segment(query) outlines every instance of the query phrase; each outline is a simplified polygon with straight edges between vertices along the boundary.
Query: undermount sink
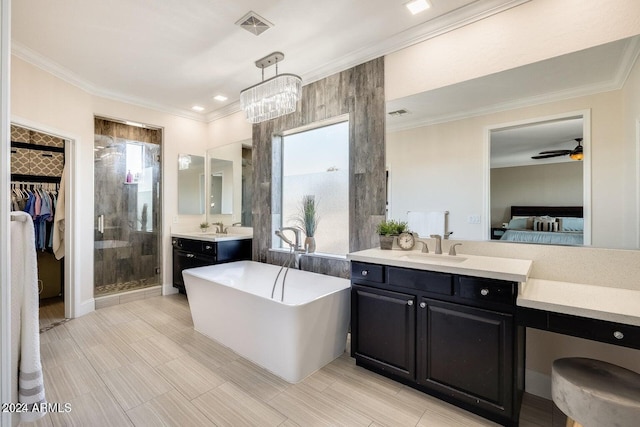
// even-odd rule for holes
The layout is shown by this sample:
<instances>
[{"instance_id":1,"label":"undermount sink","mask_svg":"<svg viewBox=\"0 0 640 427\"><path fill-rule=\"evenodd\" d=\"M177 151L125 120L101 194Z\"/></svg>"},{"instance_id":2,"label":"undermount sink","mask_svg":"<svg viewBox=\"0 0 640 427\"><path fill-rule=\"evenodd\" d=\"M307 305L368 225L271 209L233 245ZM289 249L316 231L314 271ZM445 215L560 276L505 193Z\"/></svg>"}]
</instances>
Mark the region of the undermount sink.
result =
<instances>
[{"instance_id":1,"label":"undermount sink","mask_svg":"<svg viewBox=\"0 0 640 427\"><path fill-rule=\"evenodd\" d=\"M415 261L429 263L459 263L463 262L467 260L467 258L462 256L458 256L424 253L417 254L409 254L398 257L401 259L411 261Z\"/></svg>"}]
</instances>

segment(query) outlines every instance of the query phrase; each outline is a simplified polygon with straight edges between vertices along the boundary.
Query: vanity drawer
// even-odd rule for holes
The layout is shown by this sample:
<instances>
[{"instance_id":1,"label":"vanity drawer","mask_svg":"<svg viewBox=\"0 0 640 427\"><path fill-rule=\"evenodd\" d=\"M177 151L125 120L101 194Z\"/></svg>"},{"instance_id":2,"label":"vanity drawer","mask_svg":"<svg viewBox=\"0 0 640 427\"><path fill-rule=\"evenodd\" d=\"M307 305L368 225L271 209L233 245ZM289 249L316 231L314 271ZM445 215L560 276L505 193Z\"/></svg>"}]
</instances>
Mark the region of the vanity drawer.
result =
<instances>
[{"instance_id":1,"label":"vanity drawer","mask_svg":"<svg viewBox=\"0 0 640 427\"><path fill-rule=\"evenodd\" d=\"M495 303L506 306L515 306L516 298L516 283L492 279L464 276L457 276L457 286L456 295L463 299L472 301L480 304L491 303Z\"/></svg>"},{"instance_id":2,"label":"vanity drawer","mask_svg":"<svg viewBox=\"0 0 640 427\"><path fill-rule=\"evenodd\" d=\"M427 292L445 295L453 295L453 277L451 274L393 267L387 267L387 283L391 285L415 289Z\"/></svg>"},{"instance_id":3,"label":"vanity drawer","mask_svg":"<svg viewBox=\"0 0 640 427\"><path fill-rule=\"evenodd\" d=\"M384 266L380 265L351 261L351 280L367 281L371 282L384 283Z\"/></svg>"},{"instance_id":4,"label":"vanity drawer","mask_svg":"<svg viewBox=\"0 0 640 427\"><path fill-rule=\"evenodd\" d=\"M549 312L548 330L555 332L598 341L633 348L640 349L640 327L601 320Z\"/></svg>"},{"instance_id":5,"label":"vanity drawer","mask_svg":"<svg viewBox=\"0 0 640 427\"><path fill-rule=\"evenodd\" d=\"M214 255L216 254L216 244L213 242L202 241L201 246L201 251L204 253Z\"/></svg>"}]
</instances>

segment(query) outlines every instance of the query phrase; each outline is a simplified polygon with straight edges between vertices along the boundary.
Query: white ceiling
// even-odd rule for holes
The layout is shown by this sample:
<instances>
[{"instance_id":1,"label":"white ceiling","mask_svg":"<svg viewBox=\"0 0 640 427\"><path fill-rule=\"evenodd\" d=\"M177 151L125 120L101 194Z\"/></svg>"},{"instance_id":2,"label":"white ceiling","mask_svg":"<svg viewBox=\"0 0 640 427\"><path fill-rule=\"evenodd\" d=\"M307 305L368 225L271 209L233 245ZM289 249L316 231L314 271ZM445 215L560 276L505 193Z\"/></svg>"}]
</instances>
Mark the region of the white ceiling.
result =
<instances>
[{"instance_id":1,"label":"white ceiling","mask_svg":"<svg viewBox=\"0 0 640 427\"><path fill-rule=\"evenodd\" d=\"M542 151L553 150L573 150L577 145L576 138L583 138L583 117L542 122L491 131L491 168L507 167L566 162L575 162L568 155L542 159L530 159Z\"/></svg>"},{"instance_id":2,"label":"white ceiling","mask_svg":"<svg viewBox=\"0 0 640 427\"><path fill-rule=\"evenodd\" d=\"M12 2L12 48L14 54L94 94L207 121L238 110L239 91L260 81L261 75L254 62L274 51L282 51L286 57L279 67L279 72L299 74L305 84L358 64L529 0L430 0L433 8L413 17L404 6L405 0L193 0L58 0L54 1L20 0ZM234 24L251 10L275 25L258 37ZM228 101L220 103L211 99L218 94L228 96ZM195 113L190 109L194 105L204 106L204 113ZM268 78L275 73L271 66L264 74Z\"/></svg>"}]
</instances>

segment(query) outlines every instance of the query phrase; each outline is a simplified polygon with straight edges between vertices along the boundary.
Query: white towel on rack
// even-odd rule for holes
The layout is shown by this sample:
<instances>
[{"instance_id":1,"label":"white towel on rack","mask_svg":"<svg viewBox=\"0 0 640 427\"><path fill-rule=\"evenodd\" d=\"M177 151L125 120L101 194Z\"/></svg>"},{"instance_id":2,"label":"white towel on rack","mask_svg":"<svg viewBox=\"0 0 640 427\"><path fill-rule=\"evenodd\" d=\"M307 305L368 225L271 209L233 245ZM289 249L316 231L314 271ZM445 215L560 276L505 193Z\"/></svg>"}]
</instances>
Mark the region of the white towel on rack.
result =
<instances>
[{"instance_id":1,"label":"white towel on rack","mask_svg":"<svg viewBox=\"0 0 640 427\"><path fill-rule=\"evenodd\" d=\"M427 212L413 211L408 211L408 226L411 231L418 233L419 236L424 238L436 233L444 238L446 231L446 216L449 211L431 211Z\"/></svg>"},{"instance_id":2,"label":"white towel on rack","mask_svg":"<svg viewBox=\"0 0 640 427\"><path fill-rule=\"evenodd\" d=\"M20 330L20 339L12 344L19 347L18 392L18 401L28 405L30 410L34 404L39 404L46 402L45 397L44 384L40 352L39 327L39 304L37 280L37 261L35 248L34 227L30 215L24 212L12 212L12 217L25 216L24 220L11 221L11 270L12 310L18 310L18 313L12 312L12 322L17 320ZM25 422L37 420L45 414L41 412L23 412L20 419Z\"/></svg>"}]
</instances>

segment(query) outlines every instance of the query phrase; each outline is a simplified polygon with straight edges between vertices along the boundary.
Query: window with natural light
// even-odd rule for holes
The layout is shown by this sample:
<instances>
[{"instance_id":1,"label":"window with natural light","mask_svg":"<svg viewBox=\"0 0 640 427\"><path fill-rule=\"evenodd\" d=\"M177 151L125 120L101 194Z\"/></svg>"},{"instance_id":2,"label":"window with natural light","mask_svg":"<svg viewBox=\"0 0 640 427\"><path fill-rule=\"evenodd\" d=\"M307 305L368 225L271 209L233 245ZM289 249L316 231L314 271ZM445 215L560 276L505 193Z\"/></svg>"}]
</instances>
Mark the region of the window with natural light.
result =
<instances>
[{"instance_id":1,"label":"window with natural light","mask_svg":"<svg viewBox=\"0 0 640 427\"><path fill-rule=\"evenodd\" d=\"M300 216L303 199L310 196L315 202L319 217L315 234L316 252L329 254L344 255L349 251L349 125L347 121L284 136L282 154L283 158L282 201L282 227L297 226L301 224L295 219Z\"/></svg>"}]
</instances>

